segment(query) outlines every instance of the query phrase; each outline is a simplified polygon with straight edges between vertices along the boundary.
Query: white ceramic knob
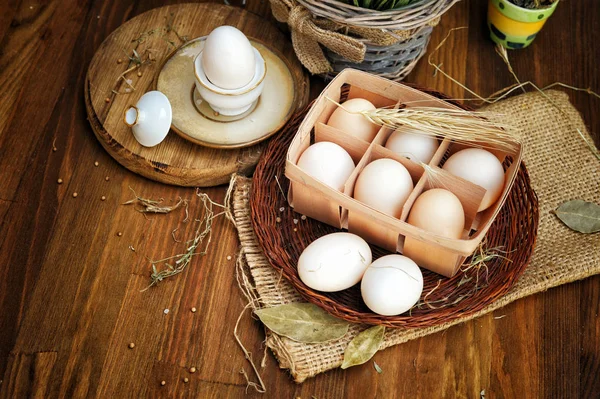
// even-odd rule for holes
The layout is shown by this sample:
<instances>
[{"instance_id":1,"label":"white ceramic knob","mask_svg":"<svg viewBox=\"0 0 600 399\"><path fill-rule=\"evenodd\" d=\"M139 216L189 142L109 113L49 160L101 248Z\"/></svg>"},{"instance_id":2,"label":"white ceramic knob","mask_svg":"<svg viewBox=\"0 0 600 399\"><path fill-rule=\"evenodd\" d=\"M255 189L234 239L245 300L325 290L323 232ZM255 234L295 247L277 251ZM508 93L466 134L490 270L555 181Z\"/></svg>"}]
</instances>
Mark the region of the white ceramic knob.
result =
<instances>
[{"instance_id":1,"label":"white ceramic knob","mask_svg":"<svg viewBox=\"0 0 600 399\"><path fill-rule=\"evenodd\" d=\"M132 128L133 134L137 141L142 145L146 147L152 147L161 143L169 132L172 120L172 110L171 105L167 97L162 93L158 91L151 91L144 94L139 100L135 106L130 106L125 112L124 120L126 124Z\"/></svg>"}]
</instances>

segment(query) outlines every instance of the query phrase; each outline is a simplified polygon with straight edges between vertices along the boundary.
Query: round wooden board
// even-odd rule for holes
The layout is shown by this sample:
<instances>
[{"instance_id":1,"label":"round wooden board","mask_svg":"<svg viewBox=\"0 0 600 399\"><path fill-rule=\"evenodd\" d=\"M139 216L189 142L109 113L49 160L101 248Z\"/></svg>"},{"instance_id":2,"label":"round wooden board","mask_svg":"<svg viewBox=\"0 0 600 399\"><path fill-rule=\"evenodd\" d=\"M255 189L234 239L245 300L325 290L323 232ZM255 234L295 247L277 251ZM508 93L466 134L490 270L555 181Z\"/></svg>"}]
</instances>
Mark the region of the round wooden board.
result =
<instances>
[{"instance_id":1,"label":"round wooden board","mask_svg":"<svg viewBox=\"0 0 600 399\"><path fill-rule=\"evenodd\" d=\"M182 42L177 36L184 36L190 39L209 34L215 28L222 25L233 25L249 36L266 43L285 57L290 67L296 86L301 92L297 97L297 109L302 107L308 102L309 90L308 77L302 68L287 37L271 23L258 16L238 8L213 3L173 5L155 9L137 16L124 24L108 36L96 52L88 69L85 87L85 100L88 117L93 131L102 145L113 158L130 170L153 180L174 185L207 187L226 183L232 173L251 174L265 146L264 142L245 148L227 150L204 147L187 141L171 131L163 142L156 147L146 148L140 145L123 122L123 111L129 104L135 104L144 93L154 89L156 78L164 61ZM129 86L119 76L135 64L128 59L127 54L133 54L134 49L143 61L151 55L155 60L126 75L135 89L128 93L124 93Z\"/></svg>"}]
</instances>

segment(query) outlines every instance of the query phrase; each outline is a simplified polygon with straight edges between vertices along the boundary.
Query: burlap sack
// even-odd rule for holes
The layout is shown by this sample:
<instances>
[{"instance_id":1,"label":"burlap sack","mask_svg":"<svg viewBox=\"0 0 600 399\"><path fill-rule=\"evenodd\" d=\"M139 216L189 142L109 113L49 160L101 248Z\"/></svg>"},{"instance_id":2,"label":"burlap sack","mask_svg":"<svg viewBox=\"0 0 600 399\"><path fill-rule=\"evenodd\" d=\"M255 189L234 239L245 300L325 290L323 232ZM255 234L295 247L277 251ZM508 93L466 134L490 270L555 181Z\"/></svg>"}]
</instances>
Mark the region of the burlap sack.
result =
<instances>
[{"instance_id":1,"label":"burlap sack","mask_svg":"<svg viewBox=\"0 0 600 399\"><path fill-rule=\"evenodd\" d=\"M518 299L563 284L588 277L600 273L600 233L587 235L574 232L562 224L551 212L564 201L578 199L600 203L600 163L577 132L571 122L592 142L578 111L569 103L567 94L550 90L548 94L555 103L570 116L570 121L539 94L526 94L489 106L484 109L503 115L522 131L525 150L524 158L530 174L532 184L539 198L540 218L537 245L530 264L521 278L509 293L477 314L433 327L418 329L387 329L385 339L381 349L440 331L500 308ZM270 266L257 242L250 222L248 196L252 180L245 178L238 178L233 195L234 216L241 244L241 253L238 266L242 288L249 299L258 299L263 306L268 307L302 300L298 293ZM324 344L306 344L296 342L268 331L266 344L275 354L282 368L288 368L296 383L341 365L344 351L350 340L366 326L354 325L345 337L337 341Z\"/></svg>"}]
</instances>

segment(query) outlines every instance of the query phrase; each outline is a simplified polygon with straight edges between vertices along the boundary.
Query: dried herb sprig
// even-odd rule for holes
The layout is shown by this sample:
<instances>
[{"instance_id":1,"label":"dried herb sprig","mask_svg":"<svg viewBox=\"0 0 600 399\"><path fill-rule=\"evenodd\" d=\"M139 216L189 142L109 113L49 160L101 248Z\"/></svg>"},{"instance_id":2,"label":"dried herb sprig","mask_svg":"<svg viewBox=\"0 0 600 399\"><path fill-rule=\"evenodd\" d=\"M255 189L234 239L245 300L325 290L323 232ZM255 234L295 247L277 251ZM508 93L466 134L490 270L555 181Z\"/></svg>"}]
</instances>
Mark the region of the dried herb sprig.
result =
<instances>
[{"instance_id":1,"label":"dried herb sprig","mask_svg":"<svg viewBox=\"0 0 600 399\"><path fill-rule=\"evenodd\" d=\"M186 242L187 247L186 252L155 261L150 261L152 266L151 281L150 285L141 291L144 291L167 278L174 276L184 271L190 263L194 256L198 255L203 256L206 254L211 241L212 223L216 217L223 215L235 224L229 204L231 197L233 185L231 185L225 195L224 204L220 204L215 202L206 194L197 189L196 194L202 202L203 206L202 218L194 220L198 225L192 239ZM221 212L215 214L214 207L222 208ZM158 270L156 266L161 264L165 266L162 270ZM235 176L236 175L232 175L232 182ZM188 216L186 210L186 221ZM199 250L202 246L204 248Z\"/></svg>"},{"instance_id":2,"label":"dried herb sprig","mask_svg":"<svg viewBox=\"0 0 600 399\"><path fill-rule=\"evenodd\" d=\"M464 274L463 279L459 282L459 286L464 284L466 278L470 279L473 277L466 277L466 273L474 269L476 270L475 277L475 288L479 290L479 280L481 271L485 271L485 276L486 284L488 283L489 271L487 263L497 258L500 258L509 262L513 262L505 256L507 253L501 246L486 248L485 246L486 242L484 240L479 246L475 253L471 257L468 262L461 266L460 271Z\"/></svg>"},{"instance_id":3,"label":"dried herb sprig","mask_svg":"<svg viewBox=\"0 0 600 399\"><path fill-rule=\"evenodd\" d=\"M159 34L161 39L165 40L169 44L173 47L176 47L176 43L169 39L168 36L171 32L175 34L178 40L183 44L190 40L188 38L186 35L180 35L178 31L174 27L174 20L175 14L170 12L170 16L165 16L165 25L160 27L151 29L141 34L136 38L135 38L130 41L137 43L138 45L143 43L150 37Z\"/></svg>"},{"instance_id":4,"label":"dried herb sprig","mask_svg":"<svg viewBox=\"0 0 600 399\"><path fill-rule=\"evenodd\" d=\"M188 41L188 37L184 35L180 35L178 31L174 28L174 13L170 13L169 17L165 17L165 25L161 27L155 28L142 33L138 37L131 40L138 47L152 36L157 35L172 47L177 49L177 43L170 38L170 34L174 33L180 44L184 44ZM145 65L153 63L155 60L151 49L145 49L144 54L146 57L145 59L141 56L136 48L134 48L131 53L131 54L124 50L124 52L132 65L122 73L118 77L116 81L117 85L122 79L128 87L124 92L113 90L111 91L115 94L127 94L137 90L130 80L126 78L128 74L140 68Z\"/></svg>"},{"instance_id":5,"label":"dried herb sprig","mask_svg":"<svg viewBox=\"0 0 600 399\"><path fill-rule=\"evenodd\" d=\"M243 352L246 359L250 364L257 378L258 383L251 381L246 371L242 368L240 372L244 377L247 383L246 390L250 387L254 388L258 393L266 393L266 387L252 358L252 355L243 344L238 334L238 327L242 317L248 308L255 310L261 308L261 303L255 287L247 274L244 270L244 256L243 249L239 252L236 262L236 279L239 287L242 293L248 302L239 315L234 327L233 336ZM230 188L233 188L235 183L235 175L230 184ZM264 356L261 365L262 368L265 360Z\"/></svg>"},{"instance_id":6,"label":"dried herb sprig","mask_svg":"<svg viewBox=\"0 0 600 399\"><path fill-rule=\"evenodd\" d=\"M508 125L500 122L484 118L491 115L487 114L459 109L453 109L437 107L427 107L413 106L396 109L390 108L380 108L369 111L354 112L345 110L350 113L361 114L375 124L395 129L408 126L425 135L437 137L446 137L458 143L468 144L476 143L480 146L501 149L510 152L517 151L519 144L519 138L514 135ZM343 108L345 107L330 98L327 99Z\"/></svg>"},{"instance_id":7,"label":"dried herb sprig","mask_svg":"<svg viewBox=\"0 0 600 399\"><path fill-rule=\"evenodd\" d=\"M186 242L187 246L185 253L179 254L155 261L151 261L152 266L151 281L150 285L141 291L144 291L167 278L174 276L184 271L196 255L204 256L206 253L211 241L212 224L215 217L224 214L224 211L215 215L213 208L214 205L223 207L223 205L215 203L207 194L197 191L196 194L201 200L203 205L204 211L201 219L195 219L197 226L193 239ZM157 265L162 265L166 267L161 270L157 270ZM198 250L203 244L206 237L207 239L202 250Z\"/></svg>"},{"instance_id":8,"label":"dried herb sprig","mask_svg":"<svg viewBox=\"0 0 600 399\"><path fill-rule=\"evenodd\" d=\"M253 370L258 380L258 383L251 381L247 373L243 368L240 370L240 374L242 374L246 381L246 393L250 387L254 388L258 393L266 393L266 387L256 366L252 358L252 354L246 349L241 340L238 334L238 327L243 315L248 308L255 308L254 301L250 301L244 308L238 317L238 318L234 327L234 332L233 334L236 341L242 350L246 359L250 363Z\"/></svg>"},{"instance_id":9,"label":"dried herb sprig","mask_svg":"<svg viewBox=\"0 0 600 399\"><path fill-rule=\"evenodd\" d=\"M186 219L187 221L188 209L188 201L183 199L180 196L177 203L171 206L163 206L161 205L164 200L163 198L156 200L147 199L139 196L131 187L128 188L134 193L135 198L127 201L121 205L127 205L134 204L141 205L141 207L136 209L139 213L160 213L165 214L177 209L183 204L185 208L186 212Z\"/></svg>"},{"instance_id":10,"label":"dried herb sprig","mask_svg":"<svg viewBox=\"0 0 600 399\"><path fill-rule=\"evenodd\" d=\"M473 295L480 290L487 286L489 274L488 263L496 258L500 258L510 261L505 255L507 254L502 247L486 247L485 239L479 246L477 250L466 263L462 265L459 271L463 275L457 284L457 289L467 283L472 282L472 287L466 292L456 297L452 297L448 295L436 300L431 300L427 299L440 287L443 280L439 279L437 285L424 295L423 299L418 302L411 308L410 312L415 309L421 309L425 307L432 309L440 309L450 307ZM481 279L480 274L481 272L485 272L485 284L480 284Z\"/></svg>"},{"instance_id":11,"label":"dried herb sprig","mask_svg":"<svg viewBox=\"0 0 600 399\"><path fill-rule=\"evenodd\" d=\"M135 49L132 50L132 55L126 54L130 61L133 65L120 74L117 78L115 84L116 86L122 79L129 88L122 92L115 90L111 90L115 94L127 94L136 89L131 80L126 78L128 74L132 72L141 68L142 66L151 64L155 61L150 49L146 49L145 54L147 59L143 59Z\"/></svg>"}]
</instances>

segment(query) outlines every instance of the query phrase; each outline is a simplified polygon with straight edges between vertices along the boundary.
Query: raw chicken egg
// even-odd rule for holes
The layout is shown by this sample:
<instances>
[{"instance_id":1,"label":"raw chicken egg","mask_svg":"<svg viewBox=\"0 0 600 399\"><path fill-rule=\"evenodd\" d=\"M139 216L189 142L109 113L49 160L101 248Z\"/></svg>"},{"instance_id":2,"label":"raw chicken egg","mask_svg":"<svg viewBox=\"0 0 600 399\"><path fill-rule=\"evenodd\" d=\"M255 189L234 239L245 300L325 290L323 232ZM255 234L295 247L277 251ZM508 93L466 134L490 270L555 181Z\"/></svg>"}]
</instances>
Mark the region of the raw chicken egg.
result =
<instances>
[{"instance_id":1,"label":"raw chicken egg","mask_svg":"<svg viewBox=\"0 0 600 399\"><path fill-rule=\"evenodd\" d=\"M443 169L456 176L460 177L486 189L487 191L479 207L478 211L482 211L490 207L500 196L504 187L505 181L504 170L498 158L488 151L478 148L469 148L460 151L450 156L443 166Z\"/></svg>"},{"instance_id":2,"label":"raw chicken egg","mask_svg":"<svg viewBox=\"0 0 600 399\"><path fill-rule=\"evenodd\" d=\"M372 254L369 245L360 237L350 233L341 232L325 235L314 241L304 249L298 261L298 271L300 279L309 287L324 292L333 292L343 290L351 287L360 281L365 271L372 261Z\"/></svg>"},{"instance_id":3,"label":"raw chicken egg","mask_svg":"<svg viewBox=\"0 0 600 399\"><path fill-rule=\"evenodd\" d=\"M254 76L255 70L255 55L251 44L245 35L239 30L232 26L220 26L212 31L208 36L205 42L202 57L202 67L207 77L214 85L224 89L238 89L248 84Z\"/></svg>"},{"instance_id":4,"label":"raw chicken egg","mask_svg":"<svg viewBox=\"0 0 600 399\"><path fill-rule=\"evenodd\" d=\"M458 198L448 190L442 189L431 189L421 194L416 200L411 209L407 222L424 230L447 238L460 239L464 230L465 218L463 208ZM453 252L440 246L410 237L406 237L403 250L404 255L414 260L419 266L424 267L436 272L445 272L438 267L457 255Z\"/></svg>"},{"instance_id":5,"label":"raw chicken egg","mask_svg":"<svg viewBox=\"0 0 600 399\"><path fill-rule=\"evenodd\" d=\"M380 128L381 127L373 123L363 115L357 112L375 110L376 108L372 103L367 100L359 98L355 98L346 101L332 113L327 123L330 126L368 142L373 140Z\"/></svg>"},{"instance_id":6,"label":"raw chicken egg","mask_svg":"<svg viewBox=\"0 0 600 399\"><path fill-rule=\"evenodd\" d=\"M354 170L355 166L354 162L346 150L337 144L330 142L319 142L310 146L303 152L298 161L297 166L308 174L335 189L341 191L346 181Z\"/></svg>"},{"instance_id":7,"label":"raw chicken egg","mask_svg":"<svg viewBox=\"0 0 600 399\"><path fill-rule=\"evenodd\" d=\"M438 138L421 133L414 129L407 127L394 131L387 140L385 147L400 155L417 162L421 162L426 164L430 162L439 146Z\"/></svg>"},{"instance_id":8,"label":"raw chicken egg","mask_svg":"<svg viewBox=\"0 0 600 399\"><path fill-rule=\"evenodd\" d=\"M421 295L423 287L423 278L422 273L416 263L406 256L398 255L387 255L376 260L369 266L362 277L361 292L363 300L369 309L378 314L388 316L397 315L405 312L412 308L418 301Z\"/></svg>"},{"instance_id":9,"label":"raw chicken egg","mask_svg":"<svg viewBox=\"0 0 600 399\"><path fill-rule=\"evenodd\" d=\"M354 190L354 198L382 212L397 218L399 218L401 214L403 206L413 189L413 181L407 169L400 163L394 160L385 158L376 160L366 165L359 175L356 182Z\"/></svg>"},{"instance_id":10,"label":"raw chicken egg","mask_svg":"<svg viewBox=\"0 0 600 399\"><path fill-rule=\"evenodd\" d=\"M464 211L460 200L450 191L443 189L435 188L424 192L416 199L411 209L407 222L412 225L419 227L429 232L440 235L445 237L457 239L461 237L464 229L465 219Z\"/></svg>"}]
</instances>

